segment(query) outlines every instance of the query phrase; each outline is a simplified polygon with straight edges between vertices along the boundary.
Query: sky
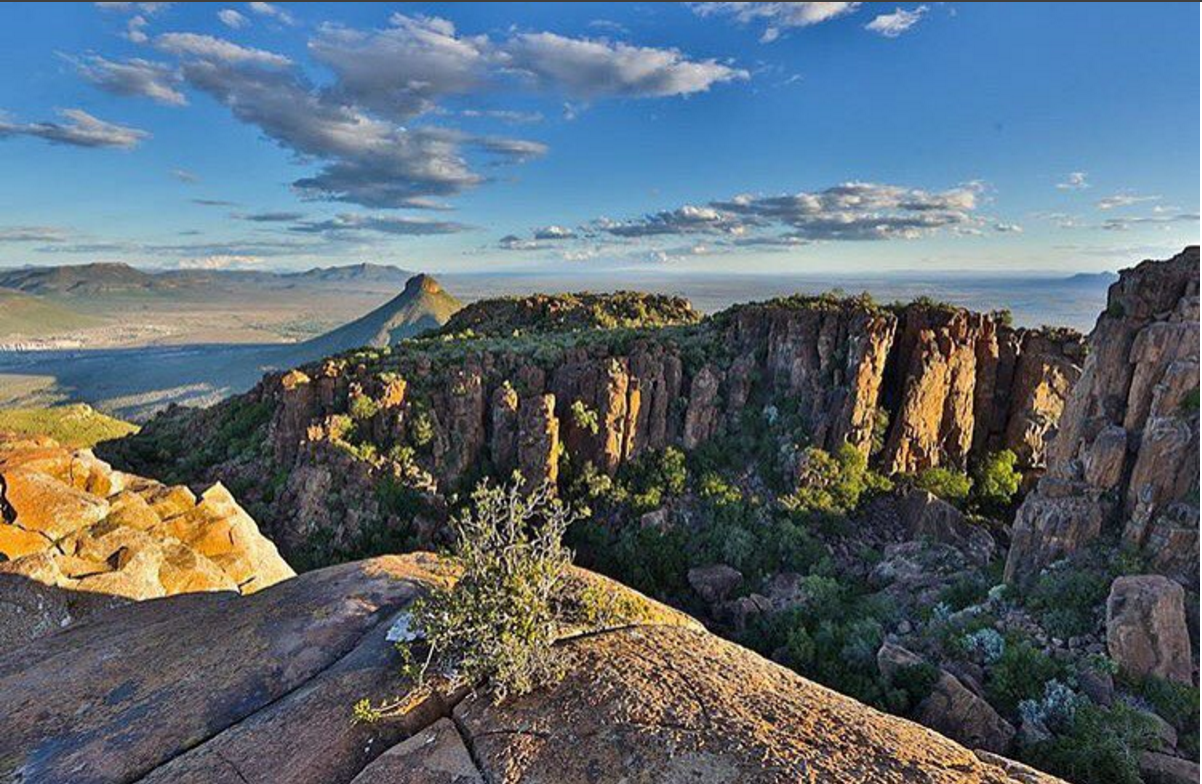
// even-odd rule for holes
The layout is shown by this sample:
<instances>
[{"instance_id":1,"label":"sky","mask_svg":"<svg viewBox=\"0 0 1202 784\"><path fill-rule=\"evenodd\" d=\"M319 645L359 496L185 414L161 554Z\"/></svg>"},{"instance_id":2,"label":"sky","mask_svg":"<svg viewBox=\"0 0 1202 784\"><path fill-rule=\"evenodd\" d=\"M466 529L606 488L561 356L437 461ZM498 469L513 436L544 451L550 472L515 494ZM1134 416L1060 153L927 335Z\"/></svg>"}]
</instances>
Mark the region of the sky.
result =
<instances>
[{"instance_id":1,"label":"sky","mask_svg":"<svg viewBox=\"0 0 1202 784\"><path fill-rule=\"evenodd\" d=\"M596 3L333 4L5 3L0 12L0 266L122 261L140 266L287 269L366 261L443 272L838 274L1067 274L1119 269L1146 257L1165 257L1199 238L1199 5L1190 3Z\"/></svg>"}]
</instances>

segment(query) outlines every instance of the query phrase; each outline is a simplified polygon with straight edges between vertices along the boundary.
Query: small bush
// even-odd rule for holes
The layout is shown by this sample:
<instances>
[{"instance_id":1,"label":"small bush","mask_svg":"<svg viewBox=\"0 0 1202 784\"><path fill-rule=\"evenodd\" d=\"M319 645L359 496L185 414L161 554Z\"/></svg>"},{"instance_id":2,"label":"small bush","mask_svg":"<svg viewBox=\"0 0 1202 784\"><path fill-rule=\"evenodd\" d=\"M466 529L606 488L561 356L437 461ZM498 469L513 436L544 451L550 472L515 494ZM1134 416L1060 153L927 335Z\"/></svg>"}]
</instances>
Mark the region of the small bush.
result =
<instances>
[{"instance_id":1,"label":"small bush","mask_svg":"<svg viewBox=\"0 0 1202 784\"><path fill-rule=\"evenodd\" d=\"M1108 570L1097 570L1089 568L1087 564L1068 562L1064 567L1043 574L1027 594L1026 605L1036 616L1044 628L1054 636L1064 638L1093 632L1098 622L1098 609L1105 603L1114 575Z\"/></svg>"},{"instance_id":2,"label":"small bush","mask_svg":"<svg viewBox=\"0 0 1202 784\"><path fill-rule=\"evenodd\" d=\"M600 428L600 423L598 413L590 408L582 400L574 400L570 407L570 412L575 425L593 435L598 435Z\"/></svg>"},{"instance_id":3,"label":"small bush","mask_svg":"<svg viewBox=\"0 0 1202 784\"><path fill-rule=\"evenodd\" d=\"M999 708L1005 713L1012 715L1023 700L1038 700L1043 698L1046 683L1060 675L1060 666L1046 654L1025 641L1014 643L1008 642L1004 651L990 671L986 689L990 703Z\"/></svg>"},{"instance_id":4,"label":"small bush","mask_svg":"<svg viewBox=\"0 0 1202 784\"><path fill-rule=\"evenodd\" d=\"M484 482L473 492L471 505L452 521L453 557L462 567L462 574L451 588L437 589L412 605L413 626L422 633L425 657L418 657L417 642L408 645L409 672L420 684L430 668L448 679L470 685L486 682L495 701L529 692L559 677L564 662L552 646L559 626L552 601L572 558L560 540L574 516L543 487L528 495L517 486L493 487Z\"/></svg>"},{"instance_id":5,"label":"small bush","mask_svg":"<svg viewBox=\"0 0 1202 784\"><path fill-rule=\"evenodd\" d=\"M1017 463L1017 456L1010 449L988 454L977 467L973 484L973 496L982 509L994 512L1005 510L1011 503L1020 486L1022 475L1015 467Z\"/></svg>"},{"instance_id":6,"label":"small bush","mask_svg":"<svg viewBox=\"0 0 1202 784\"><path fill-rule=\"evenodd\" d=\"M370 419L378 412L380 407L378 402L366 395L357 395L351 399L348 408L348 412L351 418L357 422L361 422Z\"/></svg>"},{"instance_id":7,"label":"small bush","mask_svg":"<svg viewBox=\"0 0 1202 784\"><path fill-rule=\"evenodd\" d=\"M1039 768L1072 781L1094 784L1142 784L1139 768L1139 759L1143 751L1153 746L1156 734L1150 717L1120 702L1107 709L1087 703L1078 707L1067 730L1049 740L1025 748L1024 758Z\"/></svg>"},{"instance_id":8,"label":"small bush","mask_svg":"<svg viewBox=\"0 0 1202 784\"><path fill-rule=\"evenodd\" d=\"M962 504L967 500L972 487L972 481L966 474L944 467L932 467L924 470L915 477L915 486L954 504Z\"/></svg>"}]
</instances>

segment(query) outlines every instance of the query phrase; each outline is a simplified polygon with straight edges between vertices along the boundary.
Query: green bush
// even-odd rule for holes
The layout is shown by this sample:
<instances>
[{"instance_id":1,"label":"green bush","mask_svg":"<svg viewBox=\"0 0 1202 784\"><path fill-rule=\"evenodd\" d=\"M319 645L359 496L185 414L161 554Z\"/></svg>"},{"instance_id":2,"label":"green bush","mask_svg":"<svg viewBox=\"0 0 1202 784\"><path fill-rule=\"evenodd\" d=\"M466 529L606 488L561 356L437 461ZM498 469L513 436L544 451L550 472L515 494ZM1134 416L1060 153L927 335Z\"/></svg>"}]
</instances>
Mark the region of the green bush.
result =
<instances>
[{"instance_id":1,"label":"green bush","mask_svg":"<svg viewBox=\"0 0 1202 784\"><path fill-rule=\"evenodd\" d=\"M348 408L348 412L351 418L357 422L361 422L369 419L376 415L380 407L378 402L366 395L358 395L350 399Z\"/></svg>"},{"instance_id":2,"label":"green bush","mask_svg":"<svg viewBox=\"0 0 1202 784\"><path fill-rule=\"evenodd\" d=\"M867 458L850 444L843 444L832 454L814 447L806 448L800 456L796 490L781 499L782 506L791 511L832 515L845 515L855 509L866 492L888 490L890 485L887 479L868 469Z\"/></svg>"},{"instance_id":3,"label":"green bush","mask_svg":"<svg viewBox=\"0 0 1202 784\"><path fill-rule=\"evenodd\" d=\"M1027 594L1025 604L1031 610L1045 630L1055 636L1063 638L1089 633L1095 630L1099 617L1097 609L1105 603L1114 575L1112 571L1095 569L1085 560L1067 562L1063 567L1043 574Z\"/></svg>"},{"instance_id":4,"label":"green bush","mask_svg":"<svg viewBox=\"0 0 1202 784\"><path fill-rule=\"evenodd\" d=\"M562 544L562 536L574 518L545 486L528 495L515 484L508 487L493 487L484 482L473 492L471 505L451 522L453 537L452 557L463 569L452 588L434 588L428 597L416 601L411 609L414 628L420 630L423 639L408 646L411 675L420 683L430 668L452 681L474 686L486 681L495 701L526 693L555 679L562 670L561 656L552 646L559 630L553 600L571 561L571 553ZM418 648L426 648L424 658Z\"/></svg>"},{"instance_id":5,"label":"green bush","mask_svg":"<svg viewBox=\"0 0 1202 784\"><path fill-rule=\"evenodd\" d=\"M1153 676L1149 676L1129 685L1133 691L1147 702L1157 714L1170 723L1178 732L1178 747L1192 758L1197 758L1199 750L1199 707L1200 693L1197 687L1179 683Z\"/></svg>"},{"instance_id":6,"label":"green bush","mask_svg":"<svg viewBox=\"0 0 1202 784\"><path fill-rule=\"evenodd\" d=\"M573 423L578 427L588 432L593 435L598 435L600 428L600 423L598 413L590 408L582 400L574 400L570 407Z\"/></svg>"},{"instance_id":7,"label":"green bush","mask_svg":"<svg viewBox=\"0 0 1202 784\"><path fill-rule=\"evenodd\" d=\"M986 690L990 703L1008 715L1013 715L1021 701L1029 699L1038 700L1044 696L1046 682L1061 675L1061 665L1026 641L1007 640L1004 651L990 670Z\"/></svg>"},{"instance_id":8,"label":"green bush","mask_svg":"<svg viewBox=\"0 0 1202 784\"><path fill-rule=\"evenodd\" d=\"M926 469L919 473L915 478L914 482L915 486L954 504L962 504L967 500L972 487L972 480L964 473L940 466Z\"/></svg>"},{"instance_id":9,"label":"green bush","mask_svg":"<svg viewBox=\"0 0 1202 784\"><path fill-rule=\"evenodd\" d=\"M1046 771L1072 781L1093 784L1142 784L1139 768L1139 759L1143 751L1153 746L1156 736L1155 728L1149 717L1120 701L1108 709L1086 703L1077 709L1068 729L1051 739L1028 747L1023 751L1025 760Z\"/></svg>"},{"instance_id":10,"label":"green bush","mask_svg":"<svg viewBox=\"0 0 1202 784\"><path fill-rule=\"evenodd\" d=\"M1011 503L1020 486L1022 475L1015 467L1017 463L1017 456L1009 449L987 455L977 466L972 487L974 499L984 510L998 512L1005 510Z\"/></svg>"}]
</instances>

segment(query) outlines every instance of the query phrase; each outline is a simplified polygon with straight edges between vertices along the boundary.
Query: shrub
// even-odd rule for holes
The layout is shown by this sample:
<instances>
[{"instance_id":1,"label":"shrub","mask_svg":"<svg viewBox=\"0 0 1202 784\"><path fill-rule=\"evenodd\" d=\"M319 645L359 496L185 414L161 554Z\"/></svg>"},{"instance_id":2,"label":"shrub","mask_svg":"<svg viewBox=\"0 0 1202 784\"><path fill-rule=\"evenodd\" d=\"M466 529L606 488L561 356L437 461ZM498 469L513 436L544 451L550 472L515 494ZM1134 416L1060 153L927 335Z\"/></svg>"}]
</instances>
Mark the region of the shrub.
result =
<instances>
[{"instance_id":1,"label":"shrub","mask_svg":"<svg viewBox=\"0 0 1202 784\"><path fill-rule=\"evenodd\" d=\"M1060 675L1060 666L1052 659L1025 640L1014 643L1009 641L1000 657L990 670L987 691L989 702L1011 716L1023 700L1031 699L1036 700L1043 698L1046 683Z\"/></svg>"},{"instance_id":2,"label":"shrub","mask_svg":"<svg viewBox=\"0 0 1202 784\"><path fill-rule=\"evenodd\" d=\"M968 498L972 485L972 481L966 474L944 467L932 467L924 470L915 477L915 486L952 503L961 504Z\"/></svg>"},{"instance_id":3,"label":"shrub","mask_svg":"<svg viewBox=\"0 0 1202 784\"><path fill-rule=\"evenodd\" d=\"M977 467L973 484L973 496L983 509L996 512L1006 509L1019 489L1022 477L1020 472L1016 469L1017 457L1010 449L988 454Z\"/></svg>"},{"instance_id":4,"label":"shrub","mask_svg":"<svg viewBox=\"0 0 1202 784\"><path fill-rule=\"evenodd\" d=\"M372 418L379 410L379 403L366 395L358 395L350 399L348 408L348 412L351 418L357 422L361 422Z\"/></svg>"},{"instance_id":5,"label":"shrub","mask_svg":"<svg viewBox=\"0 0 1202 784\"><path fill-rule=\"evenodd\" d=\"M1064 638L1092 632L1098 623L1097 608L1104 604L1114 577L1110 570L1095 570L1083 561L1069 561L1060 568L1044 573L1027 594L1026 605L1036 616L1045 630L1056 636Z\"/></svg>"},{"instance_id":6,"label":"shrub","mask_svg":"<svg viewBox=\"0 0 1202 784\"><path fill-rule=\"evenodd\" d=\"M1151 747L1155 738L1155 728L1150 718L1137 710L1120 702L1107 709L1087 703L1079 706L1066 730L1054 738L1026 747L1024 757L1039 768L1073 781L1095 784L1142 784L1139 768L1139 759L1143 751Z\"/></svg>"},{"instance_id":7,"label":"shrub","mask_svg":"<svg viewBox=\"0 0 1202 784\"><path fill-rule=\"evenodd\" d=\"M411 608L413 627L421 632L425 656L419 660L417 641L404 647L409 674L421 683L431 667L443 677L472 686L486 681L495 701L526 693L555 679L562 671L562 660L553 646L558 627L553 600L572 555L560 542L573 517L545 486L527 495L516 483L507 487L493 487L483 482L472 494L472 504L451 522L453 538L452 554L463 570L452 588L435 588L428 597L416 601Z\"/></svg>"},{"instance_id":8,"label":"shrub","mask_svg":"<svg viewBox=\"0 0 1202 784\"><path fill-rule=\"evenodd\" d=\"M796 489L789 495L781 499L782 505L791 511L835 515L843 515L855 510L865 492L889 489L888 480L868 469L867 460L858 450L848 444L843 444L832 454L814 447L805 448L800 457Z\"/></svg>"},{"instance_id":9,"label":"shrub","mask_svg":"<svg viewBox=\"0 0 1202 784\"><path fill-rule=\"evenodd\" d=\"M598 413L590 408L582 400L574 400L570 407L570 412L575 425L593 435L598 435L600 428L600 423Z\"/></svg>"},{"instance_id":10,"label":"shrub","mask_svg":"<svg viewBox=\"0 0 1202 784\"><path fill-rule=\"evenodd\" d=\"M1193 686L1178 683L1154 676L1149 676L1129 685L1133 691L1147 703L1156 713L1167 721L1177 730L1179 739L1178 748L1193 758L1198 757L1199 745L1199 689Z\"/></svg>"}]
</instances>

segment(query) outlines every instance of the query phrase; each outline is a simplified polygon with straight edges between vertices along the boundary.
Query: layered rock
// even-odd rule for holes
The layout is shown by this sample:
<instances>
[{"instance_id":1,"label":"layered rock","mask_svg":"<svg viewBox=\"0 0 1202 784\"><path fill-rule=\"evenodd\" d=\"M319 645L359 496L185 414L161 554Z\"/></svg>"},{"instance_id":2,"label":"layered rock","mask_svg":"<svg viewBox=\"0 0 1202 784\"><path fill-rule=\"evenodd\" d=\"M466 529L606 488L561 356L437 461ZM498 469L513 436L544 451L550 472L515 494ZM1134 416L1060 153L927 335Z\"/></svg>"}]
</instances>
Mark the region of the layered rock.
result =
<instances>
[{"instance_id":1,"label":"layered rock","mask_svg":"<svg viewBox=\"0 0 1202 784\"><path fill-rule=\"evenodd\" d=\"M565 638L571 668L558 684L497 705L487 699L414 690L397 672L398 657L387 642L387 628L426 587L454 577L431 556L383 557L311 572L249 597L221 594L196 594L125 606L0 657L0 701L7 709L0 745L0 777L27 782L232 782L287 780L290 784L393 781L470 782L659 781L770 782L810 780L1011 783L1057 781L990 754L974 752L918 725L879 713L705 632L686 618L606 580L595 583L632 611L627 622ZM350 705L360 698L396 698L409 707L391 719L373 723L350 722Z\"/></svg>"},{"instance_id":2,"label":"layered rock","mask_svg":"<svg viewBox=\"0 0 1202 784\"><path fill-rule=\"evenodd\" d=\"M4 625L26 631L7 635L12 645L113 602L62 599L57 592L30 587L27 583L127 600L140 600L196 591L229 591L250 594L295 574L224 487L217 483L198 498L186 487L167 485L113 470L87 450L68 450L50 439L0 434L0 543Z\"/></svg>"},{"instance_id":3,"label":"layered rock","mask_svg":"<svg viewBox=\"0 0 1202 784\"><path fill-rule=\"evenodd\" d=\"M1051 453L1049 474L1025 501L1016 520L1013 543L1007 559L1006 579L1024 583L1053 561L1081 549L1108 528L1119 530L1128 544L1145 552L1154 568L1188 585L1198 583L1198 522L1199 248L1191 247L1166 262L1146 261L1124 272L1110 290L1106 309L1089 337L1089 353L1081 377L1067 401Z\"/></svg>"},{"instance_id":4,"label":"layered rock","mask_svg":"<svg viewBox=\"0 0 1202 784\"><path fill-rule=\"evenodd\" d=\"M154 455L175 450L193 479L235 481L268 509L268 531L290 553L318 529L349 549L360 532L375 525L395 529L412 521L391 520L371 488L421 473L420 489L430 505L486 472L506 479L516 468L528 483L556 482L561 464L613 474L633 459L672 446L690 450L785 416L793 430L778 434L782 455L804 442L831 451L849 443L867 457L883 444L879 462L885 470L911 472L942 464L964 469L970 457L1008 447L1021 456L1020 469L1037 473L1067 385L1074 378L1081 345L1069 332L1012 330L998 317L924 303L885 309L865 299L794 298L734 307L700 323L630 331L595 329L555 336L517 336L504 340L439 337L415 341L391 355L347 355L266 379L248 395L199 413L175 411L161 417L131 442L155 439ZM272 445L272 458L196 460L208 435L262 408L269 414L261 436ZM332 475L352 486L333 500L325 490ZM161 471L133 450L133 465ZM262 497L277 475L286 485Z\"/></svg>"}]
</instances>

